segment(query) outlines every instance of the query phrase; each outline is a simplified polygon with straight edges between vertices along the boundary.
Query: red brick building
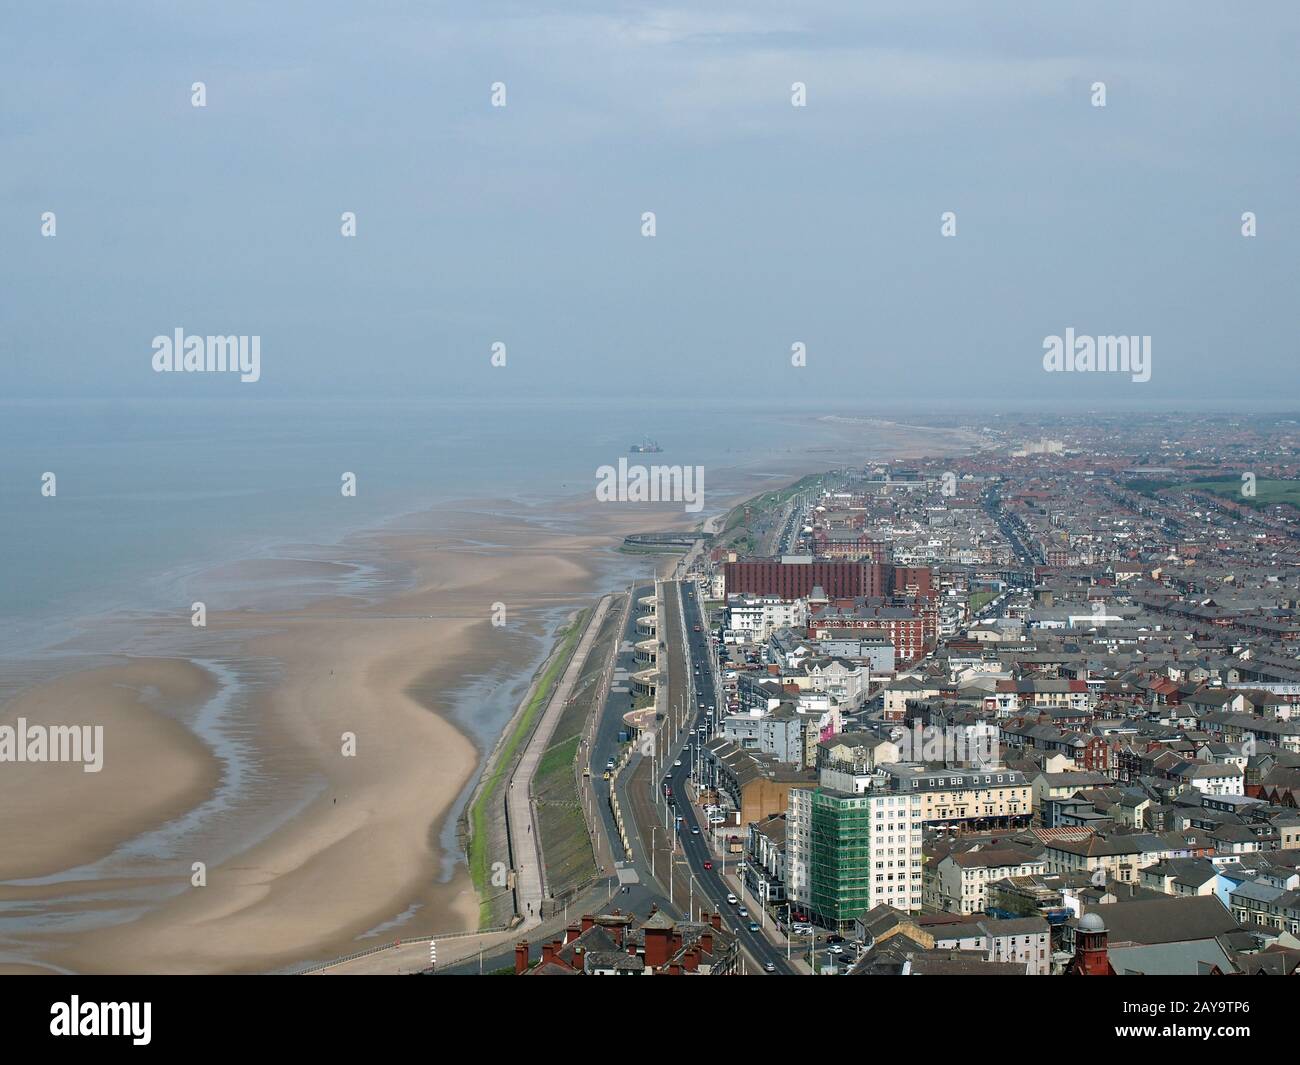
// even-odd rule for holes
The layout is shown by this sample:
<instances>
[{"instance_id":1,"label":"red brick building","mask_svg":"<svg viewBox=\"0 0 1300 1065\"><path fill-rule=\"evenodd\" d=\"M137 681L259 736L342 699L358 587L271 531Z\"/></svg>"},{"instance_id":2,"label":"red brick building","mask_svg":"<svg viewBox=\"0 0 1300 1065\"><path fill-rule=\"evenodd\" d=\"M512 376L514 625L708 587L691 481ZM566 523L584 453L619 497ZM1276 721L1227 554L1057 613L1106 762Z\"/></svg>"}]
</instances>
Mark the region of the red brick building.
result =
<instances>
[{"instance_id":1,"label":"red brick building","mask_svg":"<svg viewBox=\"0 0 1300 1065\"><path fill-rule=\"evenodd\" d=\"M813 613L809 620L808 631L811 638L825 638L832 629L876 633L890 640L894 647L897 664L901 667L917 660L936 643L938 626L937 610L932 601L921 599L899 600L900 606L883 599L869 600L860 599L831 603Z\"/></svg>"},{"instance_id":2,"label":"red brick building","mask_svg":"<svg viewBox=\"0 0 1300 1065\"><path fill-rule=\"evenodd\" d=\"M889 558L889 549L884 542L874 539L869 532L860 529L838 530L816 529L812 535L812 550L817 557L882 562Z\"/></svg>"},{"instance_id":3,"label":"red brick building","mask_svg":"<svg viewBox=\"0 0 1300 1065\"><path fill-rule=\"evenodd\" d=\"M828 599L874 598L905 595L928 599L933 597L932 573L928 567L903 567L881 562L844 561L821 559L794 562L777 559L745 559L724 564L726 594L774 595L789 600L809 597L815 587L820 587Z\"/></svg>"}]
</instances>

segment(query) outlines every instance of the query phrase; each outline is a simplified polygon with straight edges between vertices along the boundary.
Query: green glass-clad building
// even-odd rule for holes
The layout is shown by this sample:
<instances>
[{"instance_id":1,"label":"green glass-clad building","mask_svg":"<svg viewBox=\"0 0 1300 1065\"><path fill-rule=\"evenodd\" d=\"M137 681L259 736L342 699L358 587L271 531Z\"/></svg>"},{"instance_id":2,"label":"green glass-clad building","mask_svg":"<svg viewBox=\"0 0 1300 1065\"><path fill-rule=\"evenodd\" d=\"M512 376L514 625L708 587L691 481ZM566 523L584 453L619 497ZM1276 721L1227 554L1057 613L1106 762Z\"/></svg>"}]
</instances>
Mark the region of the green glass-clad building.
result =
<instances>
[{"instance_id":1,"label":"green glass-clad building","mask_svg":"<svg viewBox=\"0 0 1300 1065\"><path fill-rule=\"evenodd\" d=\"M922 879L922 828L920 796L877 789L852 792L822 787L791 790L787 848L794 902L822 926L846 931L865 912L882 902L908 912L921 909Z\"/></svg>"},{"instance_id":2,"label":"green glass-clad building","mask_svg":"<svg viewBox=\"0 0 1300 1065\"><path fill-rule=\"evenodd\" d=\"M828 927L845 927L871 907L871 801L869 797L819 788L811 794L809 865L809 892L811 909L818 922Z\"/></svg>"}]
</instances>

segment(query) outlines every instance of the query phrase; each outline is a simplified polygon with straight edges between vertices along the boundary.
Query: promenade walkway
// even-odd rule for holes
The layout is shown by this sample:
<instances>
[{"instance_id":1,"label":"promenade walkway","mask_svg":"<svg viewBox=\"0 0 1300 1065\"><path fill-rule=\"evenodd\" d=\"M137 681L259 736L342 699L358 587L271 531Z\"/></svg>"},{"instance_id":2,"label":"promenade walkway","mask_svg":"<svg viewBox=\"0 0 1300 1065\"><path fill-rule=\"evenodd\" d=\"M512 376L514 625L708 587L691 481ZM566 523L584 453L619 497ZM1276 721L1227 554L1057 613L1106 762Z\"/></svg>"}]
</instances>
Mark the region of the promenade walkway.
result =
<instances>
[{"instance_id":1,"label":"promenade walkway","mask_svg":"<svg viewBox=\"0 0 1300 1065\"><path fill-rule=\"evenodd\" d=\"M597 605L588 622L586 629L521 756L509 785L507 816L515 868L517 905L524 920L516 931L522 932L539 923L544 901L547 897L544 864L532 793L532 784L539 763L548 747L556 725L569 700L612 601L612 595L605 595Z\"/></svg>"}]
</instances>

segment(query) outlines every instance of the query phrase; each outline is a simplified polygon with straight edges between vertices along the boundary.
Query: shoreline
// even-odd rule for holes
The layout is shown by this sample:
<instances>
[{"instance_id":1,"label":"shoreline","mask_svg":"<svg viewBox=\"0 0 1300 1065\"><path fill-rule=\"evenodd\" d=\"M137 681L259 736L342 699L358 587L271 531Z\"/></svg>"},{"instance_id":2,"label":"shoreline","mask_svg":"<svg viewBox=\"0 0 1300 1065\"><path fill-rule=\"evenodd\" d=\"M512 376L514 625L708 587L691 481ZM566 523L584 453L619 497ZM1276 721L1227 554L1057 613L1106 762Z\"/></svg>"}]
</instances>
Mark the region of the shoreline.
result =
<instances>
[{"instance_id":1,"label":"shoreline","mask_svg":"<svg viewBox=\"0 0 1300 1065\"><path fill-rule=\"evenodd\" d=\"M490 499L469 500L462 509L412 514L343 544L334 557L309 560L312 579L349 578L359 564L377 564L410 574L409 583L367 594L324 596L296 609L271 612L236 609L209 613L207 634L222 637L226 659L240 647L272 676L251 683L231 721L259 758L239 800L253 805L258 832L232 828L232 839L199 832L197 849L213 855L204 889L189 887L189 865L173 855L166 897L125 904L104 927L6 936L8 965L94 971L220 972L278 970L363 947L385 931L476 928L480 901L470 885L463 853L454 853L453 827L508 729L509 716L483 710L494 695L508 704L549 657L556 618L590 605L611 583L651 560L614 557L623 534L654 528L694 527L701 517L667 506L608 508L583 493L542 505ZM809 449L767 470L736 468L727 506L829 465L826 453ZM117 825L92 832L95 841L133 839L175 813L124 801ZM65 678L78 677L79 700L88 707L103 699L104 677L74 671L34 685L4 705L0 716L16 716L13 706ZM46 920L95 917L66 885L42 898ZM171 707L169 724L178 732L150 760L179 767L187 708ZM196 639L185 618L149 620L149 625L180 645ZM12 881L0 884L0 906L32 912ZM235 570L275 581L275 560L247 560ZM494 633L487 616L493 603L505 601L512 623ZM878 451L936 453L933 440L913 440L911 448L874 447ZM357 735L357 756L340 759L338 744L346 731ZM45 867L81 865L70 852L47 855ZM38 817L31 828L48 834L56 851L65 837ZM15 852L15 838L0 829L0 853ZM141 759L130 758L125 775L141 770ZM35 804L47 787L29 788Z\"/></svg>"}]
</instances>

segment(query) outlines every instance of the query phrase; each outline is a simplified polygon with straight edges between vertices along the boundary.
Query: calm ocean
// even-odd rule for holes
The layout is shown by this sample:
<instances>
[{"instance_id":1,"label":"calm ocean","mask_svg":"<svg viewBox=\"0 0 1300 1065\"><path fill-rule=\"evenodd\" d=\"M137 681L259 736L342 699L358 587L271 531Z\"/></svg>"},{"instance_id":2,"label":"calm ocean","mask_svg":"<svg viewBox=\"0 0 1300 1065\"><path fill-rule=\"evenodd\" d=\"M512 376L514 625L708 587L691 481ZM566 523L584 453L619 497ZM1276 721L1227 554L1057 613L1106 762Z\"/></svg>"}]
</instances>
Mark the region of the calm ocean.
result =
<instances>
[{"instance_id":1,"label":"calm ocean","mask_svg":"<svg viewBox=\"0 0 1300 1065\"><path fill-rule=\"evenodd\" d=\"M377 527L393 517L472 497L544 501L594 490L596 467L617 462L630 445L653 436L664 450L638 461L705 466L706 512L719 507L738 466L754 473L815 446L822 431L829 441L836 430L772 411L722 417L705 407L651 409L628 402L501 406L429 401L114 401L77 401L0 403L0 658L21 656L74 634L77 624L101 614L188 610L177 581L196 567L249 558L300 556L302 545L330 544L353 531ZM348 499L339 492L344 472L357 475L357 495ZM42 476L55 473L56 496L42 496Z\"/></svg>"}]
</instances>

